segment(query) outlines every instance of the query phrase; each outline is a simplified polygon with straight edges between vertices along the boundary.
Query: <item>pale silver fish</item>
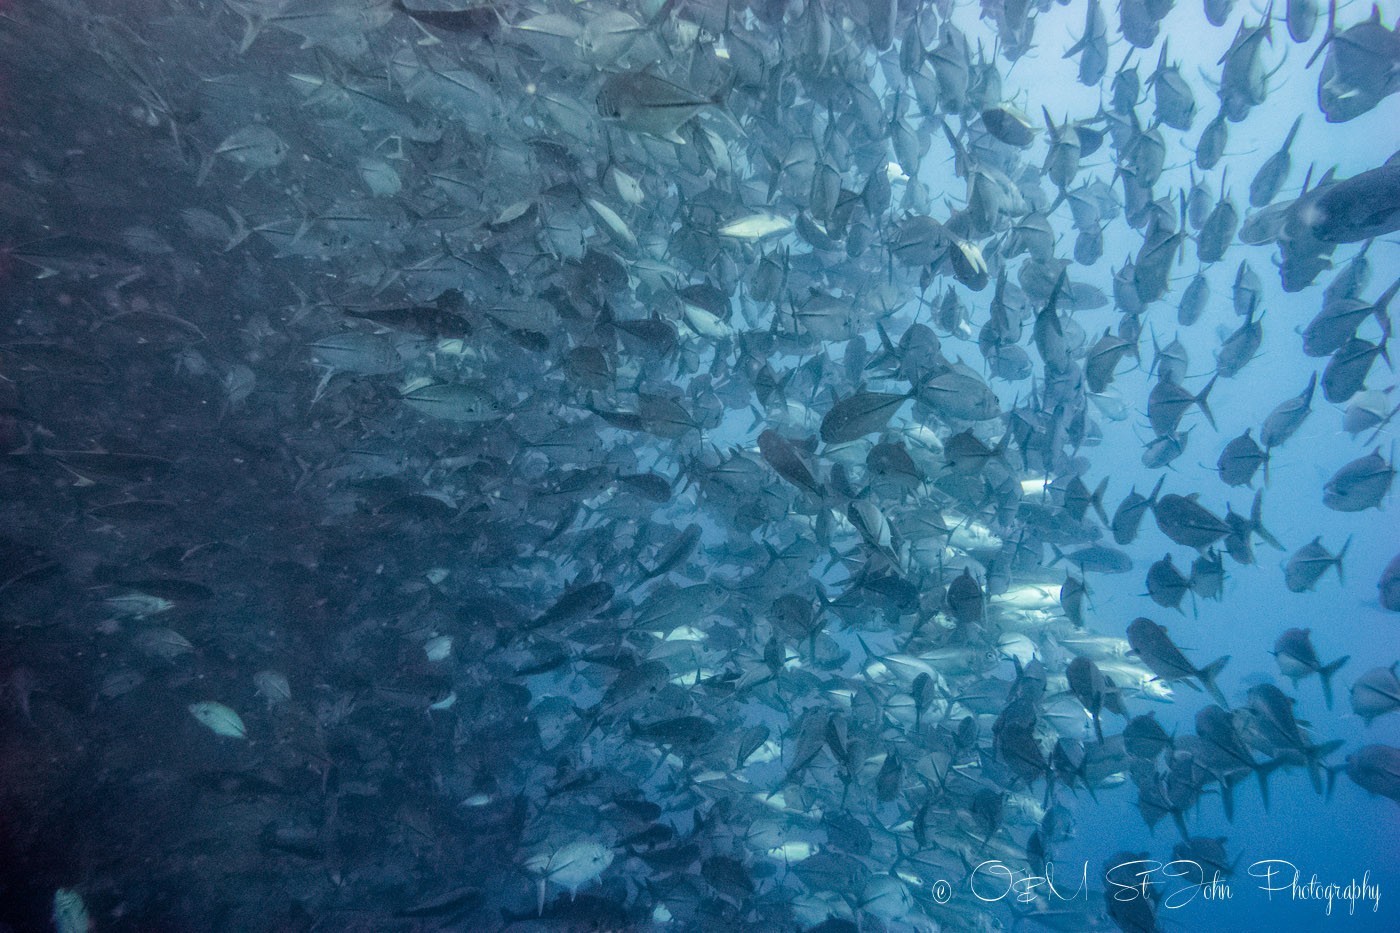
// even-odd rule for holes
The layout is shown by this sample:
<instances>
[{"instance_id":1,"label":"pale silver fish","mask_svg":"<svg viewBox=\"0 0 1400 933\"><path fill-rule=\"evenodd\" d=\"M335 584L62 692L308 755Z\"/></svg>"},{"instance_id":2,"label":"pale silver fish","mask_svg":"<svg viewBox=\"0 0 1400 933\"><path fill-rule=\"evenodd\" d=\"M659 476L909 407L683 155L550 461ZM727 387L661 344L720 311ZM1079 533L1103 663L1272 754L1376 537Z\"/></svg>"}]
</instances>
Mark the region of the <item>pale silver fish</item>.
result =
<instances>
[{"instance_id":1,"label":"pale silver fish","mask_svg":"<svg viewBox=\"0 0 1400 933\"><path fill-rule=\"evenodd\" d=\"M217 158L222 157L245 167L251 175L259 171L273 168L281 164L290 152L290 146L271 128L262 124L252 124L234 132L227 137L206 156L200 168L196 181L196 185L203 185Z\"/></svg>"},{"instance_id":2,"label":"pale silver fish","mask_svg":"<svg viewBox=\"0 0 1400 933\"><path fill-rule=\"evenodd\" d=\"M194 718L217 735L233 738L244 739L247 733L246 726L238 713L223 704L213 701L202 701L188 705L188 709Z\"/></svg>"}]
</instances>

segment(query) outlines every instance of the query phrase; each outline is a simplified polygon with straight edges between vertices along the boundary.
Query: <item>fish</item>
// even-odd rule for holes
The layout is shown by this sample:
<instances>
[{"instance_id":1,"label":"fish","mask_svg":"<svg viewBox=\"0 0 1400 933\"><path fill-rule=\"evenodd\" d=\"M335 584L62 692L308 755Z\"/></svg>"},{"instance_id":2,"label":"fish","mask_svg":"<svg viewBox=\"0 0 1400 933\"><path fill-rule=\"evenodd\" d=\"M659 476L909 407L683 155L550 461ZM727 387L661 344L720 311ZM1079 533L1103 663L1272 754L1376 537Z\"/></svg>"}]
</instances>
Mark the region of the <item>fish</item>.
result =
<instances>
[{"instance_id":1,"label":"fish","mask_svg":"<svg viewBox=\"0 0 1400 933\"><path fill-rule=\"evenodd\" d=\"M1211 547L1205 554L1198 555L1193 562L1188 582L1191 592L1204 599L1223 600L1223 589L1225 577L1223 562L1220 552Z\"/></svg>"},{"instance_id":2,"label":"fish","mask_svg":"<svg viewBox=\"0 0 1400 933\"><path fill-rule=\"evenodd\" d=\"M1400 555L1396 556L1385 567L1377 585L1380 604L1386 609L1392 611L1400 611Z\"/></svg>"},{"instance_id":3,"label":"fish","mask_svg":"<svg viewBox=\"0 0 1400 933\"><path fill-rule=\"evenodd\" d=\"M1307 768L1315 791L1323 794L1322 779L1326 769L1322 760L1344 744L1337 740L1319 744L1313 743L1306 737L1294 711L1296 699L1289 697L1273 684L1261 684L1249 688L1247 692L1248 705L1245 711L1246 720L1255 740L1271 751L1279 763L1299 763Z\"/></svg>"},{"instance_id":4,"label":"fish","mask_svg":"<svg viewBox=\"0 0 1400 933\"><path fill-rule=\"evenodd\" d=\"M1356 512L1371 508L1378 508L1388 494L1395 475L1393 463L1385 460L1377 447L1371 454L1354 460L1340 468L1323 486L1323 504L1330 509L1343 512Z\"/></svg>"},{"instance_id":5,"label":"fish","mask_svg":"<svg viewBox=\"0 0 1400 933\"><path fill-rule=\"evenodd\" d=\"M1159 530L1177 544L1203 550L1230 533L1231 529L1229 525L1197 502L1197 494L1186 495L1168 494L1160 497L1152 508Z\"/></svg>"},{"instance_id":6,"label":"fish","mask_svg":"<svg viewBox=\"0 0 1400 933\"><path fill-rule=\"evenodd\" d=\"M1342 562L1351 542L1350 536L1336 555L1331 554L1321 543L1321 537L1317 536L1313 541L1294 552L1289 558L1284 568L1286 587L1294 593L1311 591L1316 584L1329 568L1335 567L1340 582L1344 583Z\"/></svg>"},{"instance_id":7,"label":"fish","mask_svg":"<svg viewBox=\"0 0 1400 933\"><path fill-rule=\"evenodd\" d=\"M1068 554L1059 551L1058 547L1051 545L1056 557L1051 562L1051 566L1062 559L1077 566L1081 572L1112 573L1123 573L1131 570L1133 563L1131 557L1124 552L1106 546L1098 545L1081 548Z\"/></svg>"},{"instance_id":8,"label":"fish","mask_svg":"<svg viewBox=\"0 0 1400 933\"><path fill-rule=\"evenodd\" d=\"M1373 304L1355 297L1341 296L1334 298L1330 296L1325 297L1323 307L1303 331L1304 341L1304 352L1315 357L1328 356L1338 351L1356 336L1357 328L1369 315L1376 315L1378 322L1385 318L1389 305L1400 288L1400 280L1396 281Z\"/></svg>"},{"instance_id":9,"label":"fish","mask_svg":"<svg viewBox=\"0 0 1400 933\"><path fill-rule=\"evenodd\" d=\"M767 212L757 212L726 223L717 231L720 236L747 241L758 241L782 236L792 231L794 226L790 219Z\"/></svg>"},{"instance_id":10,"label":"fish","mask_svg":"<svg viewBox=\"0 0 1400 933\"><path fill-rule=\"evenodd\" d=\"M705 108L722 103L723 95L702 96L649 71L615 73L607 76L597 94L596 101L599 113L631 132L641 133L684 145L684 140L678 133L680 127Z\"/></svg>"},{"instance_id":11,"label":"fish","mask_svg":"<svg viewBox=\"0 0 1400 933\"><path fill-rule=\"evenodd\" d=\"M1254 476L1261 466L1265 469L1265 483L1268 479L1269 453L1251 437L1251 429L1247 429L1243 434L1229 442L1222 451L1217 463L1217 470L1223 482L1230 486L1246 486L1251 484Z\"/></svg>"},{"instance_id":12,"label":"fish","mask_svg":"<svg viewBox=\"0 0 1400 933\"><path fill-rule=\"evenodd\" d=\"M290 146L270 127L260 124L253 124L235 131L223 139L204 159L196 183L202 185L207 178L217 158L222 157L246 167L250 173L274 168L282 164L290 152Z\"/></svg>"},{"instance_id":13,"label":"fish","mask_svg":"<svg viewBox=\"0 0 1400 933\"><path fill-rule=\"evenodd\" d=\"M245 739L247 735L247 729L241 717L232 709L215 701L202 701L188 705L189 712L201 724L217 735L230 738Z\"/></svg>"},{"instance_id":14,"label":"fish","mask_svg":"<svg viewBox=\"0 0 1400 933\"><path fill-rule=\"evenodd\" d=\"M1350 689L1350 699L1353 712L1361 717L1368 724L1379 716L1400 709L1400 681L1397 677L1398 662L1388 667L1374 667L1355 681Z\"/></svg>"},{"instance_id":15,"label":"fish","mask_svg":"<svg viewBox=\"0 0 1400 933\"><path fill-rule=\"evenodd\" d=\"M1167 554L1164 558L1150 566L1147 574L1146 585L1149 597L1156 603L1165 608L1180 609L1180 604L1187 593L1191 591L1191 581L1174 566L1171 555Z\"/></svg>"},{"instance_id":16,"label":"fish","mask_svg":"<svg viewBox=\"0 0 1400 933\"><path fill-rule=\"evenodd\" d=\"M270 707L289 701L292 695L290 683L285 674L271 669L259 671L253 677L256 689L266 700Z\"/></svg>"},{"instance_id":17,"label":"fish","mask_svg":"<svg viewBox=\"0 0 1400 933\"><path fill-rule=\"evenodd\" d=\"M1258 762L1242 734L1238 717L1217 704L1199 710L1195 718L1195 730L1201 744L1196 752L1196 759L1211 771L1223 775L1236 775L1245 770L1254 771L1266 809L1269 801L1268 777L1278 765L1277 759L1263 763ZM1232 799L1232 780L1227 778L1221 782L1226 801ZM1225 803L1227 812L1232 812L1232 803Z\"/></svg>"},{"instance_id":18,"label":"fish","mask_svg":"<svg viewBox=\"0 0 1400 933\"><path fill-rule=\"evenodd\" d=\"M408 407L432 418L453 422L471 424L495 421L505 416L505 412L499 402L484 388L463 383L430 383L412 388L402 394L402 399Z\"/></svg>"},{"instance_id":19,"label":"fish","mask_svg":"<svg viewBox=\"0 0 1400 933\"><path fill-rule=\"evenodd\" d=\"M1317 380L1317 375L1315 371L1310 377L1308 385L1299 396L1288 399L1278 405L1266 418L1260 430L1259 442L1267 451L1283 444L1294 434L1306 419L1311 410L1311 403Z\"/></svg>"},{"instance_id":20,"label":"fish","mask_svg":"<svg viewBox=\"0 0 1400 933\"><path fill-rule=\"evenodd\" d=\"M1153 760L1173 745L1173 739L1155 718L1155 713L1150 712L1132 718L1125 726L1122 735L1126 750L1135 757L1147 760Z\"/></svg>"},{"instance_id":21,"label":"fish","mask_svg":"<svg viewBox=\"0 0 1400 933\"><path fill-rule=\"evenodd\" d=\"M1262 522L1262 490L1258 490L1252 502L1250 515L1247 519L1227 507L1225 522L1230 529L1224 540L1226 551L1238 562L1244 564L1252 564L1254 559L1252 540L1257 533L1264 541L1280 551L1285 549L1264 526Z\"/></svg>"},{"instance_id":22,"label":"fish","mask_svg":"<svg viewBox=\"0 0 1400 933\"><path fill-rule=\"evenodd\" d=\"M1165 628L1144 617L1138 617L1128 626L1127 635L1133 650L1160 680L1168 683L1182 681L1205 689L1222 706L1226 705L1225 698L1216 684L1216 677L1229 661L1229 656L1222 657L1199 669L1191 664L1171 640Z\"/></svg>"},{"instance_id":23,"label":"fish","mask_svg":"<svg viewBox=\"0 0 1400 933\"><path fill-rule=\"evenodd\" d=\"M1214 416L1208 405L1209 394L1215 385L1217 377L1213 377L1198 394L1192 394L1177 384L1160 379L1154 386L1148 398L1148 414L1149 422L1155 435L1161 437L1174 433L1186 411L1193 405L1197 406L1206 417L1211 426L1215 426Z\"/></svg>"},{"instance_id":24,"label":"fish","mask_svg":"<svg viewBox=\"0 0 1400 933\"><path fill-rule=\"evenodd\" d=\"M1343 428L1354 437L1364 431L1371 429L1377 429L1369 440L1374 441L1379 431L1392 420L1396 414L1400 414L1400 406L1388 407L1388 394L1384 391L1372 390L1354 395L1344 415Z\"/></svg>"},{"instance_id":25,"label":"fish","mask_svg":"<svg viewBox=\"0 0 1400 933\"><path fill-rule=\"evenodd\" d=\"M1196 103L1190 85L1181 74L1179 64L1167 65L1168 42L1164 40L1156 69L1145 83L1153 89L1156 121L1179 131L1190 130L1196 111Z\"/></svg>"},{"instance_id":26,"label":"fish","mask_svg":"<svg viewBox=\"0 0 1400 933\"><path fill-rule=\"evenodd\" d=\"M575 897L579 889L602 875L614 861L615 851L597 841L583 839L566 843L552 850L531 856L524 861L526 871L539 876L539 891L536 915L543 916L546 883L551 882L567 889Z\"/></svg>"},{"instance_id":27,"label":"fish","mask_svg":"<svg viewBox=\"0 0 1400 933\"><path fill-rule=\"evenodd\" d=\"M1124 710L1121 699L1111 684L1092 659L1080 656L1071 661L1066 670L1066 676L1071 691L1092 717L1098 741L1101 745L1105 742L1100 715L1105 708L1124 716Z\"/></svg>"},{"instance_id":28,"label":"fish","mask_svg":"<svg viewBox=\"0 0 1400 933\"><path fill-rule=\"evenodd\" d=\"M1326 50L1327 54L1319 75L1317 101L1328 122L1347 122L1369 111L1394 90L1391 71L1396 53L1395 31L1383 27L1378 8L1373 10L1371 17L1338 32L1336 21L1336 4L1329 2L1327 30L1324 39L1307 62L1309 66Z\"/></svg>"},{"instance_id":29,"label":"fish","mask_svg":"<svg viewBox=\"0 0 1400 933\"><path fill-rule=\"evenodd\" d=\"M70 888L60 888L55 891L53 899L52 918L55 929L60 933L86 933L93 929L93 921L80 893Z\"/></svg>"},{"instance_id":30,"label":"fish","mask_svg":"<svg viewBox=\"0 0 1400 933\"><path fill-rule=\"evenodd\" d=\"M1292 212L1308 235L1322 243L1331 244L1353 243L1386 235L1400 229L1400 160L1317 189L1295 202Z\"/></svg>"},{"instance_id":31,"label":"fish","mask_svg":"<svg viewBox=\"0 0 1400 933\"><path fill-rule=\"evenodd\" d=\"M820 434L822 441L827 444L840 444L856 440L866 435L882 431L899 408L912 394L897 394L866 391L857 393L837 402L822 419Z\"/></svg>"},{"instance_id":32,"label":"fish","mask_svg":"<svg viewBox=\"0 0 1400 933\"><path fill-rule=\"evenodd\" d=\"M1322 381L1324 397L1329 402L1344 403L1363 390L1370 370L1377 357L1388 358L1386 347L1389 337L1389 326L1387 318L1381 341L1377 343L1354 337L1347 340L1330 358L1324 370Z\"/></svg>"},{"instance_id":33,"label":"fish","mask_svg":"<svg viewBox=\"0 0 1400 933\"><path fill-rule=\"evenodd\" d=\"M1349 656L1344 656L1326 665L1321 663L1311 642L1309 629L1291 628L1278 637L1272 652L1282 673L1296 685L1300 678L1315 673L1319 675L1328 708L1332 707L1333 699L1331 677L1349 660Z\"/></svg>"},{"instance_id":34,"label":"fish","mask_svg":"<svg viewBox=\"0 0 1400 933\"><path fill-rule=\"evenodd\" d=\"M1274 200L1288 175L1291 163L1290 150L1302 122L1302 114L1295 119L1278 151L1271 155L1259 168L1250 184L1249 195L1250 206L1256 208L1263 207ZM1298 0L1294 0L1288 4L1290 12Z\"/></svg>"},{"instance_id":35,"label":"fish","mask_svg":"<svg viewBox=\"0 0 1400 933\"><path fill-rule=\"evenodd\" d=\"M1346 774L1353 782L1370 793L1387 797L1400 803L1400 749L1382 744L1371 744L1362 747L1347 757L1345 764Z\"/></svg>"}]
</instances>

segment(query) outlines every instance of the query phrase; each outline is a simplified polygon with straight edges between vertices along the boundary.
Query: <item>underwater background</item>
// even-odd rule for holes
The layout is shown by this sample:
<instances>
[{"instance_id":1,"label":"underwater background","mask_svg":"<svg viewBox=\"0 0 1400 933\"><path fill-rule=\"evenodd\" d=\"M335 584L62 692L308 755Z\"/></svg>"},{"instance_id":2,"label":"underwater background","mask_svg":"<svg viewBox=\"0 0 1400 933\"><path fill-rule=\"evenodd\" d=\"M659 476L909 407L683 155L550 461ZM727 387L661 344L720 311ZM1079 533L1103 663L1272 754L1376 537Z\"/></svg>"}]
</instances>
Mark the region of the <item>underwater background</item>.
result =
<instances>
[{"instance_id":1,"label":"underwater background","mask_svg":"<svg viewBox=\"0 0 1400 933\"><path fill-rule=\"evenodd\" d=\"M1400 536L1392 512L1397 396L1389 347L1400 254L1400 8L1345 2L913 3L891 0L412 3L371 0L0 0L0 843L0 930L1392 930L1400 928ZM1228 900L1191 887L1220 873Z\"/></svg>"}]
</instances>

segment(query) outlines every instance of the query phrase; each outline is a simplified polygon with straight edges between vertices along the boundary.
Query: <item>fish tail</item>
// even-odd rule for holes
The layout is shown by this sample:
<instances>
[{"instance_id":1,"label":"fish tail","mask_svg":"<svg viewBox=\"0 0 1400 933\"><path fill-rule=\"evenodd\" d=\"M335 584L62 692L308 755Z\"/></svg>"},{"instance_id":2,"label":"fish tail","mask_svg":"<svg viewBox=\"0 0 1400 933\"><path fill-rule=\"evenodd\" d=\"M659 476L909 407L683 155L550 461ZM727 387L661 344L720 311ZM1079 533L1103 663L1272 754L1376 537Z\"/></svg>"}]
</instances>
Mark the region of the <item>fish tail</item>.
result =
<instances>
[{"instance_id":1,"label":"fish tail","mask_svg":"<svg viewBox=\"0 0 1400 933\"><path fill-rule=\"evenodd\" d=\"M1090 503L1093 507L1105 526L1109 525L1109 520L1106 514L1103 503L1107 487L1109 482L1108 477L1104 477L1091 496Z\"/></svg>"},{"instance_id":2,"label":"fish tail","mask_svg":"<svg viewBox=\"0 0 1400 933\"><path fill-rule=\"evenodd\" d=\"M1330 678L1349 660L1349 655L1342 657L1319 670L1326 705L1329 710L1333 708L1333 692Z\"/></svg>"},{"instance_id":3,"label":"fish tail","mask_svg":"<svg viewBox=\"0 0 1400 933\"><path fill-rule=\"evenodd\" d=\"M1385 427L1394 419L1397 413L1400 413L1400 404L1397 404L1376 427L1372 434L1366 443L1368 444L1373 443L1382 432Z\"/></svg>"},{"instance_id":4,"label":"fish tail","mask_svg":"<svg viewBox=\"0 0 1400 933\"><path fill-rule=\"evenodd\" d=\"M1390 330L1390 323L1388 315L1388 309L1389 305L1400 288L1400 277L1379 297L1373 307L1372 312L1384 334L1388 337ZM1372 241L1367 240L1368 244Z\"/></svg>"},{"instance_id":5,"label":"fish tail","mask_svg":"<svg viewBox=\"0 0 1400 933\"><path fill-rule=\"evenodd\" d=\"M1219 376L1213 376L1210 381L1195 400L1197 404L1205 415L1212 428L1216 428L1215 420L1208 404L1208 397Z\"/></svg>"},{"instance_id":6,"label":"fish tail","mask_svg":"<svg viewBox=\"0 0 1400 933\"><path fill-rule=\"evenodd\" d=\"M1329 0L1328 21L1327 29L1322 42L1309 58L1305 65L1305 69L1310 68L1318 57L1336 36L1336 0Z\"/></svg>"},{"instance_id":7,"label":"fish tail","mask_svg":"<svg viewBox=\"0 0 1400 933\"><path fill-rule=\"evenodd\" d=\"M203 158L196 179L196 187L202 187L206 180L208 175L212 168L216 157L214 152L211 152Z\"/></svg>"},{"instance_id":8,"label":"fish tail","mask_svg":"<svg viewBox=\"0 0 1400 933\"><path fill-rule=\"evenodd\" d=\"M1326 767L1326 798L1330 801L1335 785L1336 775L1345 770L1345 765L1333 765Z\"/></svg>"},{"instance_id":9,"label":"fish tail","mask_svg":"<svg viewBox=\"0 0 1400 933\"><path fill-rule=\"evenodd\" d=\"M1178 807L1171 811L1173 820L1178 830L1183 841L1188 840L1190 835L1186 825L1183 811Z\"/></svg>"},{"instance_id":10,"label":"fish tail","mask_svg":"<svg viewBox=\"0 0 1400 933\"><path fill-rule=\"evenodd\" d=\"M238 50L240 55L244 54L256 40L265 26L267 21L255 15L244 14L245 26Z\"/></svg>"},{"instance_id":11,"label":"fish tail","mask_svg":"<svg viewBox=\"0 0 1400 933\"><path fill-rule=\"evenodd\" d=\"M234 222L234 229L231 234L228 243L224 246L223 251L228 252L233 249L247 239L251 232L247 225L245 218L231 206L226 206L227 210ZM205 171L202 167L201 171Z\"/></svg>"},{"instance_id":12,"label":"fish tail","mask_svg":"<svg viewBox=\"0 0 1400 933\"><path fill-rule=\"evenodd\" d=\"M1212 696L1222 707L1229 708L1226 699L1216 683L1216 678L1230 660L1230 656L1226 654L1197 672L1197 676L1202 684Z\"/></svg>"},{"instance_id":13,"label":"fish tail","mask_svg":"<svg viewBox=\"0 0 1400 933\"><path fill-rule=\"evenodd\" d=\"M1286 151L1290 148L1300 127L1303 114L1299 114L1295 119L1281 147L1281 150Z\"/></svg>"},{"instance_id":14,"label":"fish tail","mask_svg":"<svg viewBox=\"0 0 1400 933\"><path fill-rule=\"evenodd\" d=\"M1280 766L1281 761L1276 758L1257 765L1255 769L1256 777L1260 787L1261 796L1266 812L1268 809L1270 800L1268 779L1270 774Z\"/></svg>"},{"instance_id":15,"label":"fish tail","mask_svg":"<svg viewBox=\"0 0 1400 933\"><path fill-rule=\"evenodd\" d=\"M1259 535L1261 539L1276 549L1281 551L1286 550L1271 532L1267 530L1262 522L1262 490L1258 490L1255 495L1251 509L1251 525L1255 533Z\"/></svg>"},{"instance_id":16,"label":"fish tail","mask_svg":"<svg viewBox=\"0 0 1400 933\"><path fill-rule=\"evenodd\" d=\"M1323 778L1324 772L1328 773L1328 794L1333 782L1330 775L1331 769L1322 764L1321 759L1333 753L1344 745L1344 740L1339 739L1318 745L1307 746L1305 750L1310 778L1314 788L1320 797L1324 795Z\"/></svg>"},{"instance_id":17,"label":"fish tail","mask_svg":"<svg viewBox=\"0 0 1400 933\"><path fill-rule=\"evenodd\" d=\"M1343 568L1343 560L1354 537L1350 535L1342 548L1335 557L1335 564L1340 584L1345 587L1345 580Z\"/></svg>"}]
</instances>

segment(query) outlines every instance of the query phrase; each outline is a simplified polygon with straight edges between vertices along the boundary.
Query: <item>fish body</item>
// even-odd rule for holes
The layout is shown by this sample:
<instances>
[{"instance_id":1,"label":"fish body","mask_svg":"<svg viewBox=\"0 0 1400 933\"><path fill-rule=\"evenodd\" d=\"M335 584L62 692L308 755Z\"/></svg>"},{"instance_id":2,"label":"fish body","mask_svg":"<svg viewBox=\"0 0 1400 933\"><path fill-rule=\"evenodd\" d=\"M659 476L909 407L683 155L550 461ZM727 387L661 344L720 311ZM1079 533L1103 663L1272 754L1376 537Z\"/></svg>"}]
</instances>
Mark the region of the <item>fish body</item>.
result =
<instances>
[{"instance_id":1,"label":"fish body","mask_svg":"<svg viewBox=\"0 0 1400 933\"><path fill-rule=\"evenodd\" d=\"M1372 508L1378 508L1389 492L1395 475L1394 465L1383 458L1378 448L1370 454L1352 461L1340 468L1324 485L1323 505L1336 511L1357 512Z\"/></svg>"},{"instance_id":2,"label":"fish body","mask_svg":"<svg viewBox=\"0 0 1400 933\"><path fill-rule=\"evenodd\" d=\"M677 143L685 142L677 133L679 128L702 110L719 102L719 97L704 97L649 72L631 72L610 75L604 82L597 95L598 112L632 132L645 134Z\"/></svg>"},{"instance_id":3,"label":"fish body","mask_svg":"<svg viewBox=\"0 0 1400 933\"><path fill-rule=\"evenodd\" d=\"M217 735L231 738L244 739L247 734L246 726L238 713L223 704L213 701L202 701L190 705L188 709L192 716L201 724Z\"/></svg>"}]
</instances>

